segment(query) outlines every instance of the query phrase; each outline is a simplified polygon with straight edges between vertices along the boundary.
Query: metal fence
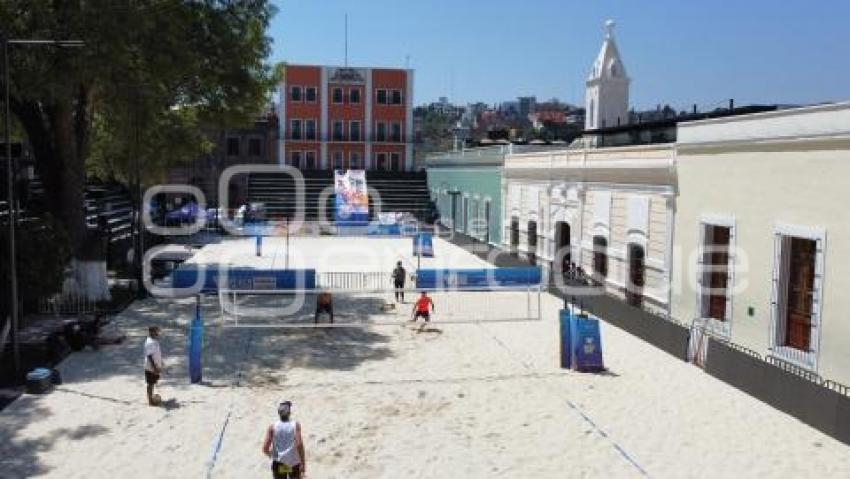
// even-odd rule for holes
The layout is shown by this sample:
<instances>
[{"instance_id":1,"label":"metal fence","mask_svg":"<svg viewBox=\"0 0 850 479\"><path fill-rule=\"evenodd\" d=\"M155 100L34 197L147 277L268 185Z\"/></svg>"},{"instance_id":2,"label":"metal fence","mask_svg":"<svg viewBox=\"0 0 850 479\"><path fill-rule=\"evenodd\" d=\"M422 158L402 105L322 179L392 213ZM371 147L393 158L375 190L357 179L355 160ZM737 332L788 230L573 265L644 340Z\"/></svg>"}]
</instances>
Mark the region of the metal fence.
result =
<instances>
[{"instance_id":1,"label":"metal fence","mask_svg":"<svg viewBox=\"0 0 850 479\"><path fill-rule=\"evenodd\" d=\"M326 289L360 291L388 291L393 289L391 274L387 272L324 272L316 274L317 288Z\"/></svg>"},{"instance_id":2,"label":"metal fence","mask_svg":"<svg viewBox=\"0 0 850 479\"><path fill-rule=\"evenodd\" d=\"M58 294L39 300L37 308L39 314L68 315L92 314L98 311L98 306L97 301L90 300L84 295L69 295Z\"/></svg>"}]
</instances>

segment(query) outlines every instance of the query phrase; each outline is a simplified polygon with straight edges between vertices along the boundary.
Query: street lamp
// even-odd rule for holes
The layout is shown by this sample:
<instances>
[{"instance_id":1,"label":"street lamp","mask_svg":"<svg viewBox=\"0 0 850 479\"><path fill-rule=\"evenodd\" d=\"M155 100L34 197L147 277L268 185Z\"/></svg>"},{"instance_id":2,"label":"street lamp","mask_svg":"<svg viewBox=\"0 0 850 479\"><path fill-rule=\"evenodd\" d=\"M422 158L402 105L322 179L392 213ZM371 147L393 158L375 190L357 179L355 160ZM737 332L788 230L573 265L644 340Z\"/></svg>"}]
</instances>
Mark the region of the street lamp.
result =
<instances>
[{"instance_id":1,"label":"street lamp","mask_svg":"<svg viewBox=\"0 0 850 479\"><path fill-rule=\"evenodd\" d=\"M12 340L14 369L16 376L20 371L20 357L18 333L19 318L16 267L16 249L15 232L17 219L15 213L14 175L15 169L13 165L10 134L10 84L9 45L43 45L73 48L84 46L84 42L77 40L49 40L27 39L10 39L2 35L0 39L2 43L4 71L4 102L5 116L4 135L6 152L7 174L8 218L10 290L11 336Z\"/></svg>"}]
</instances>

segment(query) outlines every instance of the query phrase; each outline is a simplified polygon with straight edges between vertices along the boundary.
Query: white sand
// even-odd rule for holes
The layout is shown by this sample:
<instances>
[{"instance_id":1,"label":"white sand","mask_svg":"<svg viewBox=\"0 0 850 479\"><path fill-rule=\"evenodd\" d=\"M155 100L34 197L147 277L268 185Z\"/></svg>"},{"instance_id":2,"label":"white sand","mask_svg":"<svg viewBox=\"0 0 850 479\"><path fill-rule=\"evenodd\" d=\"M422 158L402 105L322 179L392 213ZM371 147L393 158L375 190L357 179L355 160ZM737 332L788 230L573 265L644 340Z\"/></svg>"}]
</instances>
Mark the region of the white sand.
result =
<instances>
[{"instance_id":1,"label":"white sand","mask_svg":"<svg viewBox=\"0 0 850 479\"><path fill-rule=\"evenodd\" d=\"M850 448L605 323L601 325L608 375L581 374L557 369L557 299L546 296L543 322L435 325L441 331L418 333L404 326L314 330L207 328L204 386L188 385L185 360L186 328L192 312L191 301L142 300L118 318L131 337L125 345L74 354L61 365L65 384L46 396L24 396L0 414L0 477L148 477L179 478L212 476L226 478L269 477L267 460L258 452L265 427L274 419L276 401L284 397L294 401L294 415L304 426L310 478L639 477L642 471L654 477L850 477ZM152 408L144 404L141 350L146 325L162 324L169 370L160 392L172 407ZM217 314L217 299L204 304L211 322ZM479 261L460 251L456 267ZM221 442L213 464L214 447Z\"/></svg>"}]
</instances>

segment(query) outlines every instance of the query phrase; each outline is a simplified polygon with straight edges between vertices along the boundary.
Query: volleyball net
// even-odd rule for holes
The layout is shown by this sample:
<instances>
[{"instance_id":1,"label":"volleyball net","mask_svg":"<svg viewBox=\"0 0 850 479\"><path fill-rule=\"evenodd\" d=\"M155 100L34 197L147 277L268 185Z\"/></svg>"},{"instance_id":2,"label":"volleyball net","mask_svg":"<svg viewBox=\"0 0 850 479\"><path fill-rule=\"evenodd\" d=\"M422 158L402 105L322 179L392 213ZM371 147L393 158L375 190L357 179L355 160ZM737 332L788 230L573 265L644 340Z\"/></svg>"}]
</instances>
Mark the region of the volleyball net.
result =
<instances>
[{"instance_id":1,"label":"volleyball net","mask_svg":"<svg viewBox=\"0 0 850 479\"><path fill-rule=\"evenodd\" d=\"M433 302L432 321L438 324L519 321L532 321L541 319L541 297L543 289L538 268L496 268L487 270L420 270L409 287L395 289L390 282L390 273L377 272L325 273L316 275L315 288L269 288L217 287L222 324L226 326L251 327L288 327L297 328L365 326L372 325L397 325L413 319L415 303L424 292ZM322 308L323 304L330 304L332 308Z\"/></svg>"}]
</instances>

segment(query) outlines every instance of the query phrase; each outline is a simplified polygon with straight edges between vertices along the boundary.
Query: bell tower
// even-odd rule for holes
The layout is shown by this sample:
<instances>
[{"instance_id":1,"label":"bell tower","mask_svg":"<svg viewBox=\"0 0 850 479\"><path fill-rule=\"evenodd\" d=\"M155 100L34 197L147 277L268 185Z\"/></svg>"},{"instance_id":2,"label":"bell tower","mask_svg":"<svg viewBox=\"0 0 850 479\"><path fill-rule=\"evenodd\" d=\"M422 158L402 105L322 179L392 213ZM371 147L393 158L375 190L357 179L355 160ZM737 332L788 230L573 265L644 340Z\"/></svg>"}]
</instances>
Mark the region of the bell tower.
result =
<instances>
[{"instance_id":1,"label":"bell tower","mask_svg":"<svg viewBox=\"0 0 850 479\"><path fill-rule=\"evenodd\" d=\"M605 22L605 37L600 52L594 62L586 83L586 109L585 130L591 130L628 124L629 120L628 112L629 104L629 86L630 82L615 42L613 31L616 24L612 19Z\"/></svg>"}]
</instances>

